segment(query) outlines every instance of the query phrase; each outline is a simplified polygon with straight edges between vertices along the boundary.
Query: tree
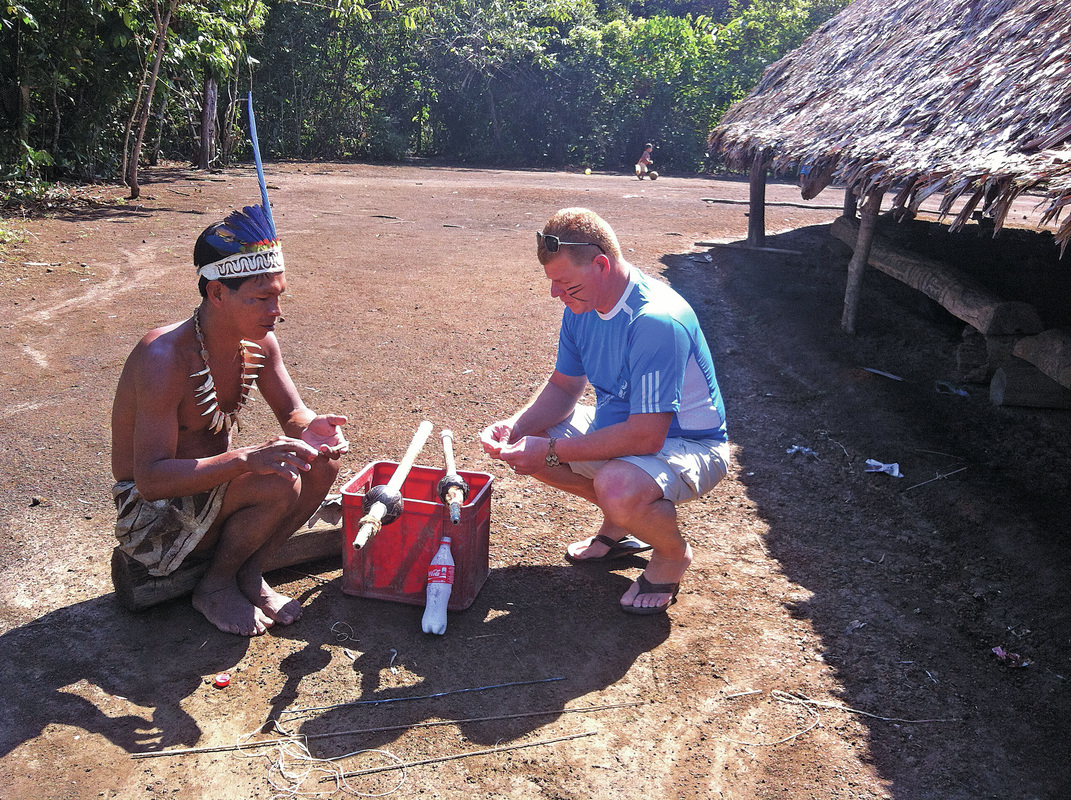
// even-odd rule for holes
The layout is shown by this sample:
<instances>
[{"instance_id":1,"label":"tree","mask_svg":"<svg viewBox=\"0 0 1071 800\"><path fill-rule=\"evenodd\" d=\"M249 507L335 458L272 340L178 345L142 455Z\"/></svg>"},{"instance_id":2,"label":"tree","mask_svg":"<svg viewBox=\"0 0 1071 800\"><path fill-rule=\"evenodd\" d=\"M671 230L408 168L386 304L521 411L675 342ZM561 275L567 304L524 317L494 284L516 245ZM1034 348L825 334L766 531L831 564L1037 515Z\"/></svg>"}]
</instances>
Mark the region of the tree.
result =
<instances>
[{"instance_id":1,"label":"tree","mask_svg":"<svg viewBox=\"0 0 1071 800\"><path fill-rule=\"evenodd\" d=\"M541 135L546 126L545 79L555 63L552 51L560 41L562 31L581 21L594 22L594 7L589 0L446 0L429 5L428 19L418 32L418 61L423 67L435 98L428 111L442 131L442 150L461 157L528 163L543 157L545 137Z\"/></svg>"},{"instance_id":2,"label":"tree","mask_svg":"<svg viewBox=\"0 0 1071 800\"><path fill-rule=\"evenodd\" d=\"M153 56L152 67L147 67L138 88L137 100L127 128L123 156L123 173L125 181L130 188L130 200L140 197L140 187L138 181L138 168L144 136L150 113L153 95L167 44L167 34L173 13L182 0L166 0L166 5L161 7L159 0L153 0L153 14L155 25L155 34L150 51ZM134 144L130 145L132 131L134 136Z\"/></svg>"},{"instance_id":3,"label":"tree","mask_svg":"<svg viewBox=\"0 0 1071 800\"><path fill-rule=\"evenodd\" d=\"M113 172L119 151L116 138L121 132L121 108L129 102L134 83L130 78L138 68L136 50L130 47L131 35L115 2L103 0L75 3L52 0L25 0L21 4L8 1L0 15L4 45L0 52L0 72L14 80L3 88L6 127L12 136L0 136L0 157L6 165L15 162L22 148L49 153L55 167L48 171L93 179L97 174Z\"/></svg>"}]
</instances>

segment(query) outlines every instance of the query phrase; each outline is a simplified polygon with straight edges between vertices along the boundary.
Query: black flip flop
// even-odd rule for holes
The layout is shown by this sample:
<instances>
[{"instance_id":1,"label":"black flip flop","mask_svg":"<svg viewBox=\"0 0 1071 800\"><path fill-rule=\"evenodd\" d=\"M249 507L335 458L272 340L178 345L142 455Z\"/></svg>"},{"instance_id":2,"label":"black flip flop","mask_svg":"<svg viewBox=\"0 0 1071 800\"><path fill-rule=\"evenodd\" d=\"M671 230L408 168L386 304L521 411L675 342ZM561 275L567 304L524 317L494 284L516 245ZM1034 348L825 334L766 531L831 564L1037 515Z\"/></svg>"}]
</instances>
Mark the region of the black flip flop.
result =
<instances>
[{"instance_id":1,"label":"black flip flop","mask_svg":"<svg viewBox=\"0 0 1071 800\"><path fill-rule=\"evenodd\" d=\"M623 612L635 615L652 615L666 612L669 607L677 602L677 596L679 589L679 583L663 583L659 584L651 583L642 572L635 582L640 587L637 596L644 594L660 594L667 593L672 595L669 602L663 605L650 607L643 607L620 605Z\"/></svg>"},{"instance_id":2,"label":"black flip flop","mask_svg":"<svg viewBox=\"0 0 1071 800\"><path fill-rule=\"evenodd\" d=\"M599 557L578 558L571 555L567 550L564 558L571 563L576 564L605 562L652 550L652 547L643 543L629 535L617 542L602 534L597 534L591 538L605 545L609 548L607 553Z\"/></svg>"}]
</instances>

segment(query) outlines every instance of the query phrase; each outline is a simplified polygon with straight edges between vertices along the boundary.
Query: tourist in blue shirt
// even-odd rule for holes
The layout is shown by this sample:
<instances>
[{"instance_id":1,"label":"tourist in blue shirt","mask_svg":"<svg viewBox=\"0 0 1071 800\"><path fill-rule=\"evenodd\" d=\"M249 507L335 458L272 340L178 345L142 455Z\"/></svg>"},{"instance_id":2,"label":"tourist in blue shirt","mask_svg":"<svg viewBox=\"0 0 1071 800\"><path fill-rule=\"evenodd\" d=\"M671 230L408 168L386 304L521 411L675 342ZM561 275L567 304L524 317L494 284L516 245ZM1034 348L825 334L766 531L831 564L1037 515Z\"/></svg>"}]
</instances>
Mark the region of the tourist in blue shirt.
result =
<instances>
[{"instance_id":1,"label":"tourist in blue shirt","mask_svg":"<svg viewBox=\"0 0 1071 800\"><path fill-rule=\"evenodd\" d=\"M588 209L572 208L558 211L537 234L537 255L551 284L551 295L565 303L554 372L529 401L509 418L488 426L480 436L485 451L521 473L591 501L603 512L598 534L569 546L565 557L572 562L604 561L651 550L651 557L643 573L621 598L621 609L632 614L662 613L676 600L680 579L692 562L692 551L679 529L676 506L706 494L726 475L729 457L724 408L709 348L692 308L666 284L646 276L625 260L614 232L602 218ZM594 407L579 402L589 383L597 399Z\"/></svg>"}]
</instances>

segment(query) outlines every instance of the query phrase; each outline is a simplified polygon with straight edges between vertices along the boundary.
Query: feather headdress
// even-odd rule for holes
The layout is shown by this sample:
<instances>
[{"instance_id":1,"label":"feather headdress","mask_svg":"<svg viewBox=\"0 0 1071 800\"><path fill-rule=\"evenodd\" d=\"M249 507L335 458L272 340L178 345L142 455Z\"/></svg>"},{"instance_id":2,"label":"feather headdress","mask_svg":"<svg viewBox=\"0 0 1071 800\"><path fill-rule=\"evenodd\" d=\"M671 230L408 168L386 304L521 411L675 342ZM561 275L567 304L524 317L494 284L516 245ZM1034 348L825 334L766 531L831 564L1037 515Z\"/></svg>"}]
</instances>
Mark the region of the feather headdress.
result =
<instances>
[{"instance_id":1,"label":"feather headdress","mask_svg":"<svg viewBox=\"0 0 1071 800\"><path fill-rule=\"evenodd\" d=\"M201 266L198 271L199 276L214 280L285 271L283 257L268 199L257 135L251 93L248 98L248 113L251 137L262 203L231 212L213 232L205 237L207 242L226 257Z\"/></svg>"}]
</instances>

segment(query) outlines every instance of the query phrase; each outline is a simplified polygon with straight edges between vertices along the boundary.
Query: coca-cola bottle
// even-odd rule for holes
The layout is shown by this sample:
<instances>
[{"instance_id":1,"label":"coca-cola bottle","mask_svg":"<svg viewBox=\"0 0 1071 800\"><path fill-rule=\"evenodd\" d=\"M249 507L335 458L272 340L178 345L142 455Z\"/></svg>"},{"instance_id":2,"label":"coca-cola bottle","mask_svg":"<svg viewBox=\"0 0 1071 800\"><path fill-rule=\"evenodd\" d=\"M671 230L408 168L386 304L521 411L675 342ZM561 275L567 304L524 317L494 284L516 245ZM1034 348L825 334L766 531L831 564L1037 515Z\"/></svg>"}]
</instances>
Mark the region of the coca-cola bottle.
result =
<instances>
[{"instance_id":1,"label":"coca-cola bottle","mask_svg":"<svg viewBox=\"0 0 1071 800\"><path fill-rule=\"evenodd\" d=\"M439 548L429 564L426 598L426 606L422 621L422 628L425 633L445 634L447 626L447 608L454 580L454 562L450 546L451 540L449 536L442 536Z\"/></svg>"}]
</instances>

